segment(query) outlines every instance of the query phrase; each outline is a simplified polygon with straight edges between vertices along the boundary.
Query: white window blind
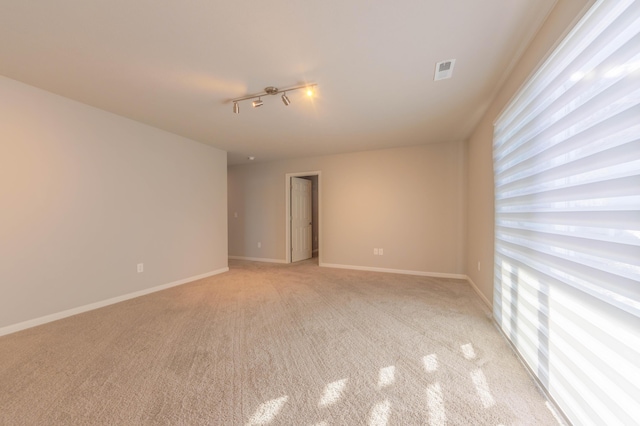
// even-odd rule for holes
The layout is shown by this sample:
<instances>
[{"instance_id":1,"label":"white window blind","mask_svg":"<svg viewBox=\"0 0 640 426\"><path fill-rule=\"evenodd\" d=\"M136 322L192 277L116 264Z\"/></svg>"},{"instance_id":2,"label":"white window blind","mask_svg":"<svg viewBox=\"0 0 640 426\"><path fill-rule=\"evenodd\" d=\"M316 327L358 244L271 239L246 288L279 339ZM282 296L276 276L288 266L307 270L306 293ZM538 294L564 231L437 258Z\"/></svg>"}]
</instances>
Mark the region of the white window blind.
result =
<instances>
[{"instance_id":1,"label":"white window blind","mask_svg":"<svg viewBox=\"0 0 640 426\"><path fill-rule=\"evenodd\" d=\"M523 87L495 123L494 145L495 217L495 258L494 313L497 322L570 421L577 425L640 425L640 0L603 0L596 3Z\"/></svg>"}]
</instances>

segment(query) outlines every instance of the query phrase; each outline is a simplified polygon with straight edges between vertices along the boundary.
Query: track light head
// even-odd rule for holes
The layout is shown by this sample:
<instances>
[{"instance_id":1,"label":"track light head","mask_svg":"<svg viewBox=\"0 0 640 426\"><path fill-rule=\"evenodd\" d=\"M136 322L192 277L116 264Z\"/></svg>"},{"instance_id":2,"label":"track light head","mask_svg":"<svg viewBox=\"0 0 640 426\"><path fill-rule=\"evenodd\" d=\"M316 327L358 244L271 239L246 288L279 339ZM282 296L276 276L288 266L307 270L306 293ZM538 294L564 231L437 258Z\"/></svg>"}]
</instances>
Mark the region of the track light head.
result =
<instances>
[{"instance_id":1,"label":"track light head","mask_svg":"<svg viewBox=\"0 0 640 426\"><path fill-rule=\"evenodd\" d=\"M263 105L262 96L281 94L282 101L287 107L291 103L287 93L289 91L301 90L302 88L311 98L314 94L314 89L317 85L317 83L310 83L308 84L303 84L295 86L290 86L283 89L279 89L273 86L266 87L263 92L249 95L232 99L229 100L234 103L233 112L237 114L239 113L239 102L247 100L252 100L252 106L255 108L259 107Z\"/></svg>"}]
</instances>

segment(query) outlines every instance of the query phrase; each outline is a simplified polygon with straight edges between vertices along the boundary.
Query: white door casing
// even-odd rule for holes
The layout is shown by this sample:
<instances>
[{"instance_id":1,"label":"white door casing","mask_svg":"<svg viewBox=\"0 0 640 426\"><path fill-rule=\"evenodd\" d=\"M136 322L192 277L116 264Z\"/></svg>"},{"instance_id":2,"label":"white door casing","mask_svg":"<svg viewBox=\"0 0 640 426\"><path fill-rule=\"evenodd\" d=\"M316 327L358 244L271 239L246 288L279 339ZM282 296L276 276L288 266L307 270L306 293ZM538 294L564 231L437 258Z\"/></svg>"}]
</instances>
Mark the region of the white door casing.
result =
<instances>
[{"instance_id":1,"label":"white door casing","mask_svg":"<svg viewBox=\"0 0 640 426\"><path fill-rule=\"evenodd\" d=\"M312 256L312 184L310 180L296 177L291 177L291 252L291 261L294 262L311 258Z\"/></svg>"}]
</instances>

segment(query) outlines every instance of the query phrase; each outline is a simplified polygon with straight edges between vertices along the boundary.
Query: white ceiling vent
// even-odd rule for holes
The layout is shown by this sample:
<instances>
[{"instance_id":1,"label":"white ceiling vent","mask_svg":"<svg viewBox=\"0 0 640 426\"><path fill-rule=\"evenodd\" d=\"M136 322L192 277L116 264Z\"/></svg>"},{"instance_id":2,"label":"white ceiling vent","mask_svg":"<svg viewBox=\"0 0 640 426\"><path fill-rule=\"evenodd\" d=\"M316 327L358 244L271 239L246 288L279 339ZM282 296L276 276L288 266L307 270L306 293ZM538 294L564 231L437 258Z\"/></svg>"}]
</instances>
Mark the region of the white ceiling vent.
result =
<instances>
[{"instance_id":1,"label":"white ceiling vent","mask_svg":"<svg viewBox=\"0 0 640 426\"><path fill-rule=\"evenodd\" d=\"M443 61L436 63L435 70L434 81L451 78L452 76L453 70L455 63L455 58L450 60Z\"/></svg>"}]
</instances>

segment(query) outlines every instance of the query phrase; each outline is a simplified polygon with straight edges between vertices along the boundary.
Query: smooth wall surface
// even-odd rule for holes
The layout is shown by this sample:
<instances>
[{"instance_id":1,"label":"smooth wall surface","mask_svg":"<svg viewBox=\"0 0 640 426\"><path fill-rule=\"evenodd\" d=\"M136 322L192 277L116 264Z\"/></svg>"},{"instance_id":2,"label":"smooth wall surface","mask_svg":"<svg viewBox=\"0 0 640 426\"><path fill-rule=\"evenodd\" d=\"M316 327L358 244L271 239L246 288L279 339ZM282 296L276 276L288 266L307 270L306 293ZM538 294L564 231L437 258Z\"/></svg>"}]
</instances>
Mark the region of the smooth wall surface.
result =
<instances>
[{"instance_id":1,"label":"smooth wall surface","mask_svg":"<svg viewBox=\"0 0 640 426\"><path fill-rule=\"evenodd\" d=\"M556 5L491 104L485 115L467 143L467 205L466 272L488 301L493 301L494 228L494 201L492 148L493 140L493 123L521 86L537 68L570 28L594 1L590 0L559 0Z\"/></svg>"},{"instance_id":2,"label":"smooth wall surface","mask_svg":"<svg viewBox=\"0 0 640 426\"><path fill-rule=\"evenodd\" d=\"M464 274L464 190L465 186L463 142L456 142L344 154L229 167L229 255L284 261L286 232L285 207L285 173L320 171L320 260L325 264L392 269L433 273ZM373 248L383 248L384 256L374 256Z\"/></svg>"},{"instance_id":3,"label":"smooth wall surface","mask_svg":"<svg viewBox=\"0 0 640 426\"><path fill-rule=\"evenodd\" d=\"M222 269L227 267L226 152L114 115L0 76L0 328ZM135 266L144 262L144 273L137 273Z\"/></svg>"}]
</instances>

